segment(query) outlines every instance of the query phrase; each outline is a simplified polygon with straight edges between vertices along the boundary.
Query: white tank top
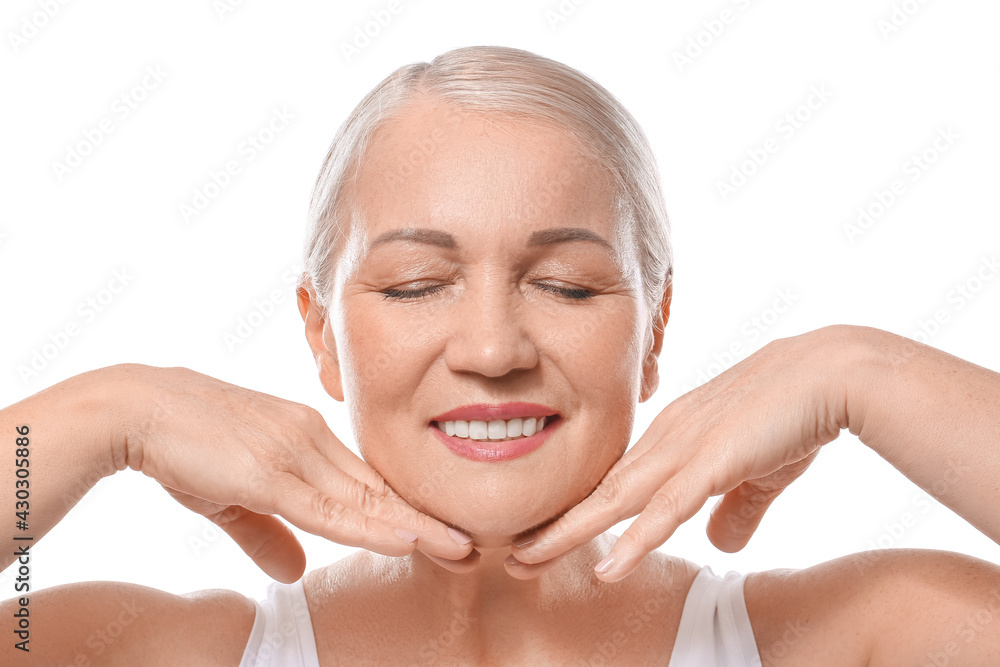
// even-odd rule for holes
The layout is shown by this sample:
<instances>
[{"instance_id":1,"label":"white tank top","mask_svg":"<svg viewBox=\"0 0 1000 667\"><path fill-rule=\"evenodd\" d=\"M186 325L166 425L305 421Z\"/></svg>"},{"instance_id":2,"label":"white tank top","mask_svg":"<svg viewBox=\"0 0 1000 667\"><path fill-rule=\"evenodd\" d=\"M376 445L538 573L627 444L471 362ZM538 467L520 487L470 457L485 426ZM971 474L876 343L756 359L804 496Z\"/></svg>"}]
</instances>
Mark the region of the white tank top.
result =
<instances>
[{"instance_id":1,"label":"white tank top","mask_svg":"<svg viewBox=\"0 0 1000 667\"><path fill-rule=\"evenodd\" d=\"M699 571L687 594L668 667L696 666L705 667L759 667L761 663L744 601L743 586L746 575L731 571L724 576L716 576L707 565ZM276 582L269 585L266 597L261 601L252 600L256 607L254 623L239 667L319 667L317 648L303 587L302 578L291 584Z\"/></svg>"}]
</instances>

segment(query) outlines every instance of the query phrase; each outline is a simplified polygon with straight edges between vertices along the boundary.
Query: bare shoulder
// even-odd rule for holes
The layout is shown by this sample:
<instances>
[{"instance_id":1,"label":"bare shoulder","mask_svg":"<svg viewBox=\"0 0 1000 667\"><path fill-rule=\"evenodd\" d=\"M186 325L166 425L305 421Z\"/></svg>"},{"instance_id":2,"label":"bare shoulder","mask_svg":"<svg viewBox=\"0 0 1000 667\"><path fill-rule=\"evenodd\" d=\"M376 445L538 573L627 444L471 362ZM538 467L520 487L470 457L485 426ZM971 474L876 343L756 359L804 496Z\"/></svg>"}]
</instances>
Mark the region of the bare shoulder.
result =
<instances>
[{"instance_id":1,"label":"bare shoulder","mask_svg":"<svg viewBox=\"0 0 1000 667\"><path fill-rule=\"evenodd\" d=\"M1000 566L955 552L917 549L888 549L853 554L800 570L773 570L749 574L744 587L747 610L764 666L788 664L835 665L876 665L921 664L974 665L995 663L1000 656L1000 621L1000 587Z\"/></svg>"},{"instance_id":2,"label":"bare shoulder","mask_svg":"<svg viewBox=\"0 0 1000 667\"><path fill-rule=\"evenodd\" d=\"M255 606L250 599L234 591L215 589L177 595L149 587L123 582L96 581L61 585L31 593L28 603L29 633L28 653L14 647L7 641L0 650L0 664L74 665L237 665L240 660L254 622ZM9 620L22 605L17 597L0 603L0 616Z\"/></svg>"}]
</instances>

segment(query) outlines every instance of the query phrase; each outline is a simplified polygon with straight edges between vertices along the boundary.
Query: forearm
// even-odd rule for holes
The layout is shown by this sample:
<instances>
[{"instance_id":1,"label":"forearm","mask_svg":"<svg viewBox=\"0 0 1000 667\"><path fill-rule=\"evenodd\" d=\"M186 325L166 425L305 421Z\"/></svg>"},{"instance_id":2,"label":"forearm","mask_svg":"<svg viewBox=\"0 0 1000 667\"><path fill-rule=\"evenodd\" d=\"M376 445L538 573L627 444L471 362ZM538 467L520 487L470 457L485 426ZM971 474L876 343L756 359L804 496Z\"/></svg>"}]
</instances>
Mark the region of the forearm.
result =
<instances>
[{"instance_id":1,"label":"forearm","mask_svg":"<svg viewBox=\"0 0 1000 667\"><path fill-rule=\"evenodd\" d=\"M865 443L918 485L995 541L1000 543L1000 432L1000 374L935 349L883 331L860 327L846 327L844 332L854 340L844 376L848 378L846 408L847 427Z\"/></svg>"},{"instance_id":2,"label":"forearm","mask_svg":"<svg viewBox=\"0 0 1000 667\"><path fill-rule=\"evenodd\" d=\"M0 559L0 570L13 562L17 549L34 545L103 477L115 472L113 453L120 417L112 404L121 387L121 367L110 367L81 374L54 385L0 411L0 518L0 540L4 545Z\"/></svg>"}]
</instances>

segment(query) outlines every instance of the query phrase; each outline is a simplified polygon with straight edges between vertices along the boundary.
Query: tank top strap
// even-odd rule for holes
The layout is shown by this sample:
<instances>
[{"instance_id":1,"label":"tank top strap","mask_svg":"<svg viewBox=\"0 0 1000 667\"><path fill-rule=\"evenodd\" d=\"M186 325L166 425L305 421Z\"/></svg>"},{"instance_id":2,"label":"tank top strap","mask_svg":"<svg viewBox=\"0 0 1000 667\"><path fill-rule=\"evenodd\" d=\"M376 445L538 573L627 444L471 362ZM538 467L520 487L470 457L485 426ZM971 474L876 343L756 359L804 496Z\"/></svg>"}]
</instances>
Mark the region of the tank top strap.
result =
<instances>
[{"instance_id":1,"label":"tank top strap","mask_svg":"<svg viewBox=\"0 0 1000 667\"><path fill-rule=\"evenodd\" d=\"M303 586L303 578L291 584L273 582L268 587L266 597L259 601L253 599L256 609L254 622L239 667L319 667L317 648Z\"/></svg>"},{"instance_id":2,"label":"tank top strap","mask_svg":"<svg viewBox=\"0 0 1000 667\"><path fill-rule=\"evenodd\" d=\"M687 665L727 667L758 667L762 664L746 609L743 587L747 575L731 571L721 577L716 575L707 564L697 574L686 597L670 661L668 667L681 667Z\"/></svg>"}]
</instances>

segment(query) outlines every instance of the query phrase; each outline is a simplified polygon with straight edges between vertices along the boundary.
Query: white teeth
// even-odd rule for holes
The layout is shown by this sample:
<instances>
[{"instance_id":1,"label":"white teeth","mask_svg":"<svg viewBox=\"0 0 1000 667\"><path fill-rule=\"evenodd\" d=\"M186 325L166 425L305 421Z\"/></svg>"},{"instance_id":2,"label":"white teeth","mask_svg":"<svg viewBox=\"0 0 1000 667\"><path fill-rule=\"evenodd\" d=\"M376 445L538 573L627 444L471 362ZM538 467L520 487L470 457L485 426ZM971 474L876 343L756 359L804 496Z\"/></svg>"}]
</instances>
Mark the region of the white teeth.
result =
<instances>
[{"instance_id":1,"label":"white teeth","mask_svg":"<svg viewBox=\"0 0 1000 667\"><path fill-rule=\"evenodd\" d=\"M487 422L483 421L474 421L469 421L469 438L476 440L486 440L488 437L488 431Z\"/></svg>"},{"instance_id":2,"label":"white teeth","mask_svg":"<svg viewBox=\"0 0 1000 667\"><path fill-rule=\"evenodd\" d=\"M506 422L503 420L493 420L488 423L488 435L490 440L501 440L507 436Z\"/></svg>"},{"instance_id":3,"label":"white teeth","mask_svg":"<svg viewBox=\"0 0 1000 667\"><path fill-rule=\"evenodd\" d=\"M508 420L492 420L488 422L479 420L468 421L460 420L441 422L435 422L436 426L450 436L465 438L482 441L488 440L499 441L531 436L544 428L546 421L545 417L538 418L530 417L528 418L516 418Z\"/></svg>"}]
</instances>

